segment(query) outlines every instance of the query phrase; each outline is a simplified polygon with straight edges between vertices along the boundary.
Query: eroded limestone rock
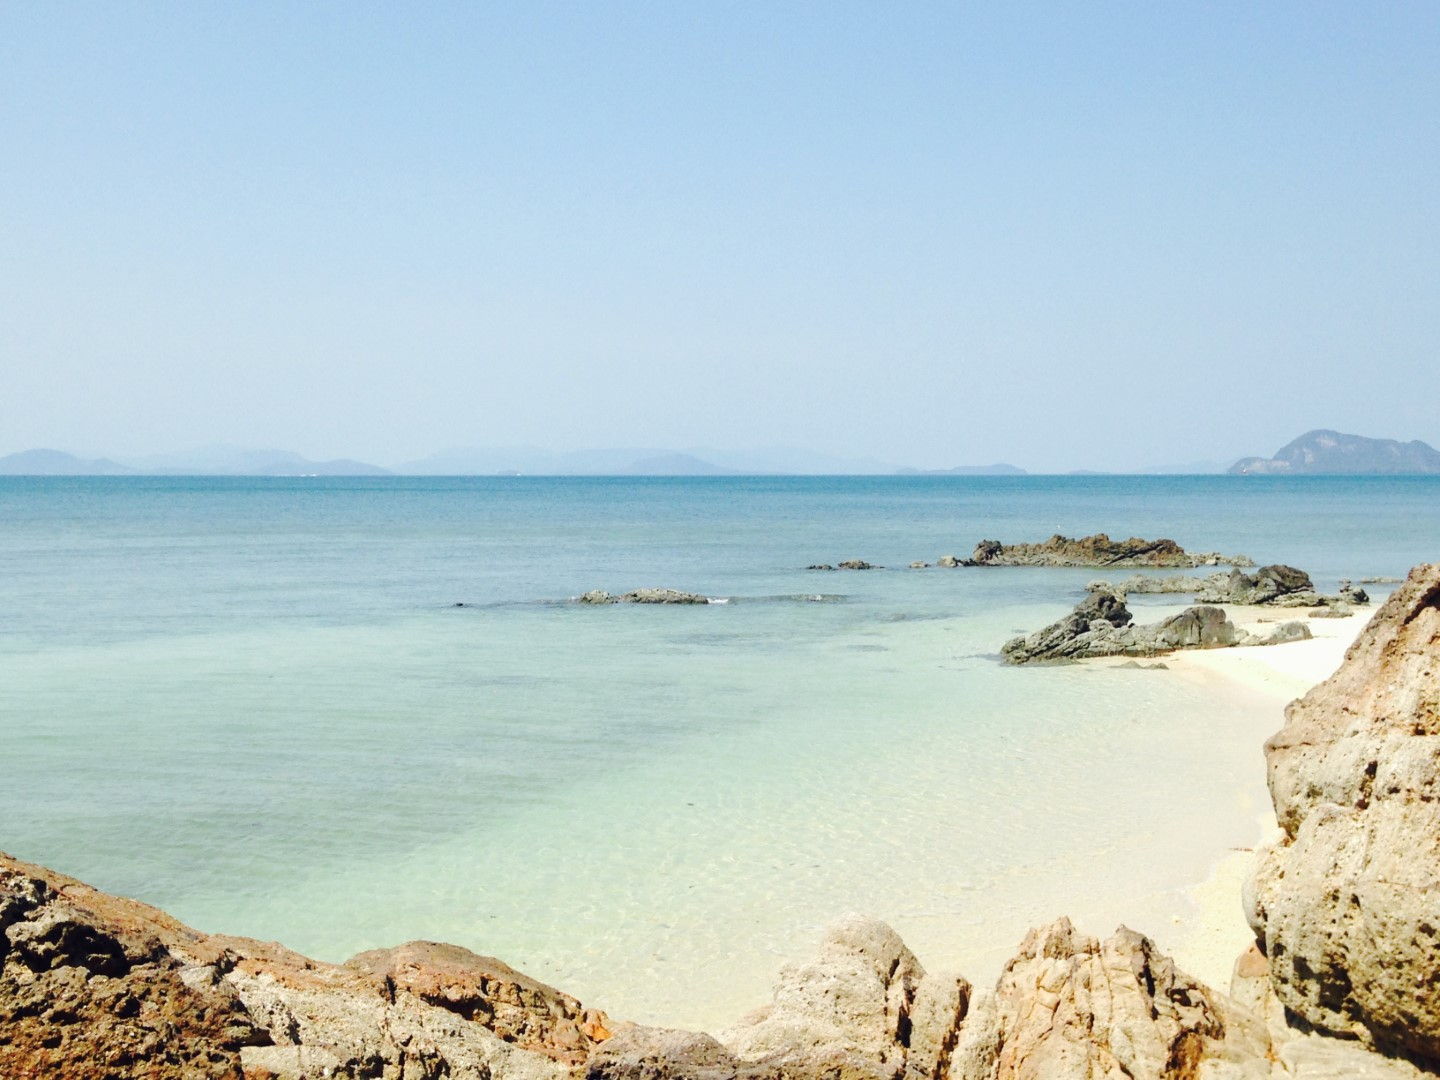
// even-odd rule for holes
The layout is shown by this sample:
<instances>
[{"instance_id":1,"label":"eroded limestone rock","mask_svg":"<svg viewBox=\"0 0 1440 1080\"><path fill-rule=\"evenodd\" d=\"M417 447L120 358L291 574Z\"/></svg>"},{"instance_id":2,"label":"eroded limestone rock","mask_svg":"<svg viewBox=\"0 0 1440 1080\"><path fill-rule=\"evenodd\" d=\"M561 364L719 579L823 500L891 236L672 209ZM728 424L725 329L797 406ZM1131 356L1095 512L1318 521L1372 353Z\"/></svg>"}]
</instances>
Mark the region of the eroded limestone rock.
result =
<instances>
[{"instance_id":1,"label":"eroded limestone rock","mask_svg":"<svg viewBox=\"0 0 1440 1080\"><path fill-rule=\"evenodd\" d=\"M407 1080L560 1080L569 1074L564 1061L507 1042L480 1022L428 1001L369 971L315 962L274 944L199 932L146 905L107 895L68 877L0 855L0 1075L9 1080L40 1078L182 1080L216 1077L228 1080L304 1080L325 1077L403 1077Z\"/></svg>"},{"instance_id":2,"label":"eroded limestone rock","mask_svg":"<svg viewBox=\"0 0 1440 1080\"><path fill-rule=\"evenodd\" d=\"M1284 1007L1320 1032L1356 1039L1440 1069L1440 565L1418 566L1363 630L1335 675L1287 708L1285 727L1266 744L1271 795L1284 838L1264 855L1248 891L1251 922L1266 953L1275 992Z\"/></svg>"}]
</instances>

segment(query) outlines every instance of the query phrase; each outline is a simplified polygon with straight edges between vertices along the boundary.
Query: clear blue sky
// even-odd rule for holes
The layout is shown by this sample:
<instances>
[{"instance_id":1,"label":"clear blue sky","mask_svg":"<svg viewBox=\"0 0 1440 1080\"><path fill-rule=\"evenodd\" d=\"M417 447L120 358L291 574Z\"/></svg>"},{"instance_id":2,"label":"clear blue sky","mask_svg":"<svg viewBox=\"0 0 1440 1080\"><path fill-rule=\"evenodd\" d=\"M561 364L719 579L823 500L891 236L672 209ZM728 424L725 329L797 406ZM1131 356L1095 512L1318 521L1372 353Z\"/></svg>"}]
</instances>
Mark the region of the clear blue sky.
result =
<instances>
[{"instance_id":1,"label":"clear blue sky","mask_svg":"<svg viewBox=\"0 0 1440 1080\"><path fill-rule=\"evenodd\" d=\"M1113 468L1266 452L1311 426L1440 442L1440 3L720 4L4 3L0 18L0 453L36 445L125 455L221 441L391 462L454 445L799 445L928 466L1007 460L1032 468Z\"/></svg>"}]
</instances>

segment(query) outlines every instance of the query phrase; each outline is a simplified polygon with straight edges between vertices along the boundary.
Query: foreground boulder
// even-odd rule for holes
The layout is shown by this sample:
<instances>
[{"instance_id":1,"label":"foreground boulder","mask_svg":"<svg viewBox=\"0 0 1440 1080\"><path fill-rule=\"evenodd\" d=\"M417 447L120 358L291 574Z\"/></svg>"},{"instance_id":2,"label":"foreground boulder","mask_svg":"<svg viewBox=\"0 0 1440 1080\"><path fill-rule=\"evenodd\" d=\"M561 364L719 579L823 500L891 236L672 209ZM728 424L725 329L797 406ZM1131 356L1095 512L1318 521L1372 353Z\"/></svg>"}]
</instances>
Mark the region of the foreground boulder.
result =
<instances>
[{"instance_id":1,"label":"foreground boulder","mask_svg":"<svg viewBox=\"0 0 1440 1080\"><path fill-rule=\"evenodd\" d=\"M1003 544L994 540L981 540L964 566L1117 567L1163 567L1186 568L1223 565L1250 566L1254 562L1244 556L1228 556L1213 552L1189 553L1171 539L1146 540L1139 538L1113 541L1104 533L1077 539L1057 534L1042 543Z\"/></svg>"},{"instance_id":2,"label":"foreground boulder","mask_svg":"<svg viewBox=\"0 0 1440 1080\"><path fill-rule=\"evenodd\" d=\"M594 1045L610 1037L609 1020L602 1011L584 1008L578 1000L522 973L492 957L480 956L459 946L430 942L410 942L397 948L366 951L348 960L346 966L370 973L388 984L412 993L421 1000L482 1024L505 1041L572 1065L583 1062Z\"/></svg>"},{"instance_id":3,"label":"foreground boulder","mask_svg":"<svg viewBox=\"0 0 1440 1080\"><path fill-rule=\"evenodd\" d=\"M1287 708L1285 727L1266 744L1271 794L1284 838L1263 856L1249 890L1249 916L1267 960L1273 989L1284 1008L1317 1031L1353 1039L1440 1070L1440 566L1418 566L1361 633L1335 675Z\"/></svg>"},{"instance_id":4,"label":"foreground boulder","mask_svg":"<svg viewBox=\"0 0 1440 1080\"><path fill-rule=\"evenodd\" d=\"M1028 636L1014 638L1002 646L1001 654L1007 664L1068 661L1108 656L1152 657L1183 649L1202 649L1274 644L1307 639L1312 635L1304 622L1287 622L1260 636L1237 628L1220 607L1194 606L1154 624L1134 625L1132 615L1122 598L1111 591L1092 591L1069 615Z\"/></svg>"},{"instance_id":5,"label":"foreground boulder","mask_svg":"<svg viewBox=\"0 0 1440 1080\"><path fill-rule=\"evenodd\" d=\"M395 979L364 968L317 963L277 945L197 932L148 905L117 898L50 871L0 855L0 1077L10 1080L59 1077L93 1080L117 1078L263 1080L321 1077L403 1077L409 1080L469 1077L475 1080L560 1080L584 1047L568 1045L543 1053L544 1037L516 1045L485 1025L485 1018L503 1012L500 1002L485 1005L483 986L450 1000L443 993L422 997ZM426 973L431 961L412 951L404 978L417 988L443 985L454 975L455 957ZM554 1031L556 1006L547 1000L532 1022L506 1021L523 1032ZM512 1010L525 1010L556 992L525 979L533 997L513 1003Z\"/></svg>"},{"instance_id":6,"label":"foreground boulder","mask_svg":"<svg viewBox=\"0 0 1440 1080\"><path fill-rule=\"evenodd\" d=\"M1148 938L1122 927L1105 942L1077 933L1067 918L1030 932L1001 975L994 992L978 999L960 1034L948 1072L949 1080L1121 1080L1207 1077L1216 1080L1261 1080L1270 1076L1269 1036L1262 1023L1179 970Z\"/></svg>"}]
</instances>

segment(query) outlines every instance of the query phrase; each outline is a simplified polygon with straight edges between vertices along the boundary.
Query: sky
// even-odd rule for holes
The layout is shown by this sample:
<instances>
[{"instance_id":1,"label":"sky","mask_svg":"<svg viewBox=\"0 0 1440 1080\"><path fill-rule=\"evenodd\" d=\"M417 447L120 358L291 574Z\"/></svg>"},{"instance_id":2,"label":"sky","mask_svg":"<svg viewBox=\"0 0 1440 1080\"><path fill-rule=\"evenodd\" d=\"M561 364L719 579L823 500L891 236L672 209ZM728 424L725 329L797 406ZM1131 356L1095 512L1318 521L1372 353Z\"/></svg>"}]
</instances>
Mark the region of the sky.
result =
<instances>
[{"instance_id":1,"label":"sky","mask_svg":"<svg viewBox=\"0 0 1440 1080\"><path fill-rule=\"evenodd\" d=\"M1118 469L1266 453L1313 427L1440 443L1440 4L1428 3L428 3L0 3L0 453L40 446L119 457L221 442L394 463L453 446L797 446L926 467L1006 461L1034 470Z\"/></svg>"}]
</instances>

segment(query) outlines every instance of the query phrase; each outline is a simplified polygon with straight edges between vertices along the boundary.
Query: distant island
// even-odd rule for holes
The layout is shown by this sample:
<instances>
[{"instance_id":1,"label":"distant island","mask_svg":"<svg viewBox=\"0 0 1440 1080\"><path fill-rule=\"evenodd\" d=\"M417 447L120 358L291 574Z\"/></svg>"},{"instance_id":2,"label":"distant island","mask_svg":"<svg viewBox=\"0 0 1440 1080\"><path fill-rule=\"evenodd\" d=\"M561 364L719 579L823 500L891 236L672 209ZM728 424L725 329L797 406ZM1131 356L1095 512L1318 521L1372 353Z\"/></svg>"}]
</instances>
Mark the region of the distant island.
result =
<instances>
[{"instance_id":1,"label":"distant island","mask_svg":"<svg viewBox=\"0 0 1440 1080\"><path fill-rule=\"evenodd\" d=\"M1440 474L1440 452L1423 441L1400 442L1396 440L1371 438L1317 428L1284 445L1272 458L1248 457L1237 461L1227 472L1236 475L1394 475Z\"/></svg>"}]
</instances>

